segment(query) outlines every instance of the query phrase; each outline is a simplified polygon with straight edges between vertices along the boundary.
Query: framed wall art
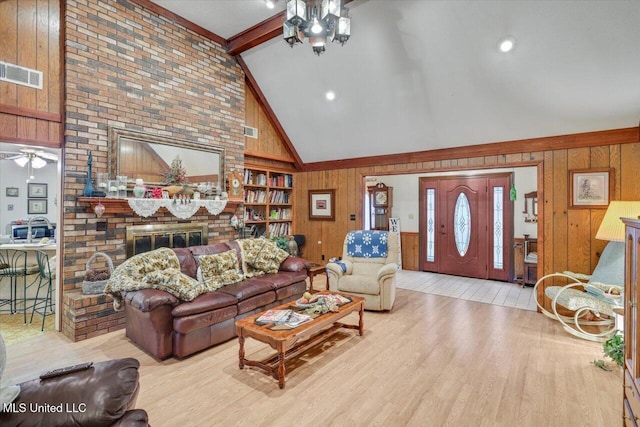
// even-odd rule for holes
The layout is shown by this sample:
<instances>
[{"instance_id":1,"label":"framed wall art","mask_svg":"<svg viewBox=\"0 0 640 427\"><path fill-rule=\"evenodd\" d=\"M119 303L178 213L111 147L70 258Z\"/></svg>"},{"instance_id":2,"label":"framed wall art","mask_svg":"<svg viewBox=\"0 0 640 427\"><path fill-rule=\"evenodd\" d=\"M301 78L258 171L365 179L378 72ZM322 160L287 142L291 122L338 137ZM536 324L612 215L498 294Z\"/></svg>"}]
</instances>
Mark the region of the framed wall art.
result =
<instances>
[{"instance_id":1,"label":"framed wall art","mask_svg":"<svg viewBox=\"0 0 640 427\"><path fill-rule=\"evenodd\" d=\"M335 216L335 207L334 203L335 189L331 189L327 190L308 190L309 198L309 220L334 220Z\"/></svg>"},{"instance_id":2,"label":"framed wall art","mask_svg":"<svg viewBox=\"0 0 640 427\"><path fill-rule=\"evenodd\" d=\"M28 198L47 198L47 184L45 183L29 183L28 186Z\"/></svg>"},{"instance_id":3,"label":"framed wall art","mask_svg":"<svg viewBox=\"0 0 640 427\"><path fill-rule=\"evenodd\" d=\"M28 199L28 214L47 214L47 200L45 199Z\"/></svg>"},{"instance_id":4,"label":"framed wall art","mask_svg":"<svg viewBox=\"0 0 640 427\"><path fill-rule=\"evenodd\" d=\"M17 187L6 187L6 196L9 197L18 197L19 195L19 188Z\"/></svg>"},{"instance_id":5,"label":"framed wall art","mask_svg":"<svg viewBox=\"0 0 640 427\"><path fill-rule=\"evenodd\" d=\"M608 205L614 190L613 184L614 180L613 176L614 170L606 167L601 169L593 169L573 170L569 171L569 183L570 189L569 208L606 208Z\"/></svg>"}]
</instances>

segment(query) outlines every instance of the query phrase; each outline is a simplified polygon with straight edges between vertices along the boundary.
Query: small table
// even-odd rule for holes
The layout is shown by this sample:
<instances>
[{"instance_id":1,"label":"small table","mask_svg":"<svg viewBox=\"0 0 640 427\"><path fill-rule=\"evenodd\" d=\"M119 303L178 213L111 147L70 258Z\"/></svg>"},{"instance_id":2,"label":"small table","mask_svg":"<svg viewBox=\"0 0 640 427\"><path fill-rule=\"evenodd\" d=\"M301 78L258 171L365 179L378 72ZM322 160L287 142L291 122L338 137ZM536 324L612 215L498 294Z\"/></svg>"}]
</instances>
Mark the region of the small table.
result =
<instances>
[{"instance_id":1,"label":"small table","mask_svg":"<svg viewBox=\"0 0 640 427\"><path fill-rule=\"evenodd\" d=\"M285 387L285 361L291 359L310 347L324 340L341 328L356 329L361 337L364 332L363 316L364 312L364 298L340 293L340 295L350 298L351 302L341 305L338 312L330 312L321 315L295 328L283 330L272 330L273 324L260 325L254 321L263 314L258 313L236 321L236 327L239 343L239 368L243 369L245 365L258 367L264 370L278 380L280 389ZM277 353L273 356L263 361L249 360L245 358L244 344L247 337L251 337L272 347ZM354 312L359 312L359 320L358 325L345 324L337 321ZM273 309L286 309L295 308L295 302L288 302ZM320 294L339 294L335 292L321 291Z\"/></svg>"},{"instance_id":2,"label":"small table","mask_svg":"<svg viewBox=\"0 0 640 427\"><path fill-rule=\"evenodd\" d=\"M321 273L326 272L326 270L325 266L326 265L313 263L307 269L307 274L310 281L309 290L312 294L313 292L313 279L315 275ZM326 290L329 290L329 286L328 277L327 275Z\"/></svg>"}]
</instances>

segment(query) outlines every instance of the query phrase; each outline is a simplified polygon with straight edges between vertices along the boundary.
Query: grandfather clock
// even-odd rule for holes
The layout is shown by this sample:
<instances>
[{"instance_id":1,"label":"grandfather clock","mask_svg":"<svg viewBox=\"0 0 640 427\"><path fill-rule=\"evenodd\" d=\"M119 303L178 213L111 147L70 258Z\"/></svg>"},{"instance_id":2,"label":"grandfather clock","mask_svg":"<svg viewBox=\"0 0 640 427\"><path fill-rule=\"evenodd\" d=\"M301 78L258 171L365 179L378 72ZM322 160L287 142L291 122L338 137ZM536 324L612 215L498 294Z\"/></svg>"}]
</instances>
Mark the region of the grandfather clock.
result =
<instances>
[{"instance_id":1,"label":"grandfather clock","mask_svg":"<svg viewBox=\"0 0 640 427\"><path fill-rule=\"evenodd\" d=\"M368 188L370 208L370 228L373 230L389 230L389 218L391 217L392 197L392 187L388 187L382 183L378 183L377 185Z\"/></svg>"}]
</instances>

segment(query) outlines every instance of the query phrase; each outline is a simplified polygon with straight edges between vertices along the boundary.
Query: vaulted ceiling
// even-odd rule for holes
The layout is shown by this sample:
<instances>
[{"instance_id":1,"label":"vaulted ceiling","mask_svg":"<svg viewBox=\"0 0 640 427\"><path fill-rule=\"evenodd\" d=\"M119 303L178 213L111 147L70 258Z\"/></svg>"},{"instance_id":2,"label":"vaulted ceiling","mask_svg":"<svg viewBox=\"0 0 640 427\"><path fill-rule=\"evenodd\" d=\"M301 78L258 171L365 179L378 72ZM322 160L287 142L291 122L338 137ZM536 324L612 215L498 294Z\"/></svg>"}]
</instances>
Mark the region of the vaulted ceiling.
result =
<instances>
[{"instance_id":1,"label":"vaulted ceiling","mask_svg":"<svg viewBox=\"0 0 640 427\"><path fill-rule=\"evenodd\" d=\"M331 44L320 58L314 55L308 42L291 49L279 35L240 54L304 163L436 149L638 126L640 113L640 1L409 1L355 0L349 4L352 36L346 45ZM275 9L267 9L263 0L226 1L189 0L153 0L153 2L227 40L277 13L281 15L286 1L278 0ZM516 38L515 49L508 53L499 53L498 42L507 35ZM325 92L335 91L336 100L326 101Z\"/></svg>"}]
</instances>

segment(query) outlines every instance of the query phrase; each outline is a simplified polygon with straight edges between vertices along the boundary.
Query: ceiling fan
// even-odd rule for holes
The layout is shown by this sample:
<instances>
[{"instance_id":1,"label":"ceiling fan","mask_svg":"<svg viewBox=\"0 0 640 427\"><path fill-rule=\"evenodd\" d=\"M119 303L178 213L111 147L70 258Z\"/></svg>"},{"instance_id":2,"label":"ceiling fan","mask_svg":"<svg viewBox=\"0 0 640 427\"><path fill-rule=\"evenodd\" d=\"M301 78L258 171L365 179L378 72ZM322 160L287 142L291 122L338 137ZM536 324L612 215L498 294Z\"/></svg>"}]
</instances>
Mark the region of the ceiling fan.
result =
<instances>
[{"instance_id":1,"label":"ceiling fan","mask_svg":"<svg viewBox=\"0 0 640 427\"><path fill-rule=\"evenodd\" d=\"M43 167L50 163L55 163L59 160L56 154L30 148L21 148L18 152L4 151L0 151L0 159L5 160L14 160L19 166L23 167L29 163L31 167L38 169Z\"/></svg>"}]
</instances>

